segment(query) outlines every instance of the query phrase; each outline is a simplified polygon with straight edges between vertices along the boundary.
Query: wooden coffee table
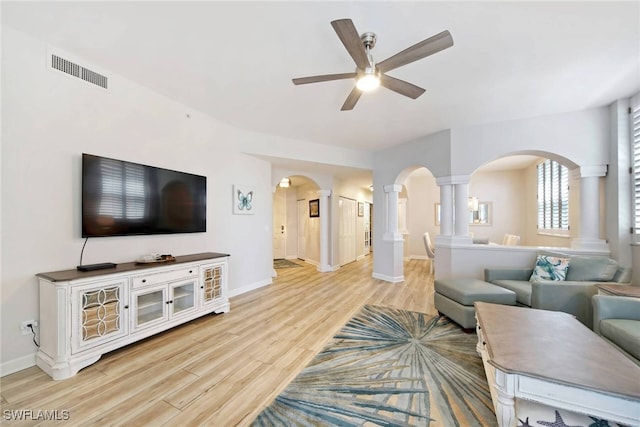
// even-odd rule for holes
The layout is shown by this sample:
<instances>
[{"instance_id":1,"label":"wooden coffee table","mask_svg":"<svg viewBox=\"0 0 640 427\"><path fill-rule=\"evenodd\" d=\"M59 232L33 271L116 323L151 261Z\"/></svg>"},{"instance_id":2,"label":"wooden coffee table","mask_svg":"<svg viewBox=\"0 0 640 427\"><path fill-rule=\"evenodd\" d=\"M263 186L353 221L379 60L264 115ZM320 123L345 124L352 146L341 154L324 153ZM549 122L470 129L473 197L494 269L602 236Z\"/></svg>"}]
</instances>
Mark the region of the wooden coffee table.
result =
<instances>
[{"instance_id":1,"label":"wooden coffee table","mask_svg":"<svg viewBox=\"0 0 640 427\"><path fill-rule=\"evenodd\" d=\"M598 288L600 294L608 295L623 296L640 298L640 286L630 285L615 285L603 283L594 285Z\"/></svg>"},{"instance_id":2,"label":"wooden coffee table","mask_svg":"<svg viewBox=\"0 0 640 427\"><path fill-rule=\"evenodd\" d=\"M516 399L525 399L556 408L563 409L629 425L640 425L640 368L619 351L570 315L565 313L477 302L475 306L477 321L478 344L477 348L482 357L499 426L516 426L518 418L515 403Z\"/></svg>"}]
</instances>

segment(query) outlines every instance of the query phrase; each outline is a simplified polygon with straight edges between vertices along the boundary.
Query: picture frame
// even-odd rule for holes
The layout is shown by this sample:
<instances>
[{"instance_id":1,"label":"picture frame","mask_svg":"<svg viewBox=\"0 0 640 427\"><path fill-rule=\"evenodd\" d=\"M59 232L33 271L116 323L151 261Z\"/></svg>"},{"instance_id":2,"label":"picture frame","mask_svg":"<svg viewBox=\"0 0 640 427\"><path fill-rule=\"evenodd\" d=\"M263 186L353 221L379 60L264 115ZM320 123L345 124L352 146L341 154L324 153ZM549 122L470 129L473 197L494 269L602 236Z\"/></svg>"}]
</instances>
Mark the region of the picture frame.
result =
<instances>
[{"instance_id":1,"label":"picture frame","mask_svg":"<svg viewBox=\"0 0 640 427\"><path fill-rule=\"evenodd\" d=\"M250 215L254 213L253 197L255 193L254 190L246 186L238 185L233 185L233 197L232 201L233 209L233 214L240 215Z\"/></svg>"},{"instance_id":2,"label":"picture frame","mask_svg":"<svg viewBox=\"0 0 640 427\"><path fill-rule=\"evenodd\" d=\"M319 201L319 199L314 199L309 201L309 215L311 218L318 217L320 216Z\"/></svg>"},{"instance_id":3,"label":"picture frame","mask_svg":"<svg viewBox=\"0 0 640 427\"><path fill-rule=\"evenodd\" d=\"M364 203L362 202L358 202L358 217L363 217L364 215Z\"/></svg>"}]
</instances>

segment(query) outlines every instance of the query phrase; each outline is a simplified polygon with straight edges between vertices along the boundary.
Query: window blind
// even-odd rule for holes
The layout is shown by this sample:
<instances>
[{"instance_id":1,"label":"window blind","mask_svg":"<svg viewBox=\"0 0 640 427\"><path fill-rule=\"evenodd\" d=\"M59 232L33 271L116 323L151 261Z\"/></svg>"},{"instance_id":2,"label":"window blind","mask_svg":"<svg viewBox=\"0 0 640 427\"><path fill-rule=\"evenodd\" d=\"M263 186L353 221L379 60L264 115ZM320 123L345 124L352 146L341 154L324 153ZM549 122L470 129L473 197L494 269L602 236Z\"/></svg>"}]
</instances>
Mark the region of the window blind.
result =
<instances>
[{"instance_id":1,"label":"window blind","mask_svg":"<svg viewBox=\"0 0 640 427\"><path fill-rule=\"evenodd\" d=\"M538 203L538 230L569 230L569 197L568 168L555 161L549 159L537 165Z\"/></svg>"},{"instance_id":2,"label":"window blind","mask_svg":"<svg viewBox=\"0 0 640 427\"><path fill-rule=\"evenodd\" d=\"M638 234L640 231L640 94L632 98L631 114L631 118L630 122L631 126L632 162L633 184L634 234Z\"/></svg>"}]
</instances>

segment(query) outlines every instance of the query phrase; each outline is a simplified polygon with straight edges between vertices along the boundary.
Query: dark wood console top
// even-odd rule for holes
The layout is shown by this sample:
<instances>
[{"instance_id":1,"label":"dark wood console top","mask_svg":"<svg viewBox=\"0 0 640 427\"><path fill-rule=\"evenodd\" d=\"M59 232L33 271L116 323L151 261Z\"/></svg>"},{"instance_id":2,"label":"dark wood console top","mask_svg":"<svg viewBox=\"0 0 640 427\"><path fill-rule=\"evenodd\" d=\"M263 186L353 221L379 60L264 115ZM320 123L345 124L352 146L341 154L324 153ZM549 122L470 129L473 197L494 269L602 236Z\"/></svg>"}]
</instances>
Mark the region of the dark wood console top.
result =
<instances>
[{"instance_id":1,"label":"dark wood console top","mask_svg":"<svg viewBox=\"0 0 640 427\"><path fill-rule=\"evenodd\" d=\"M141 264L136 262L122 263L113 268L83 272L76 269L58 271L36 274L36 276L52 282L57 282L68 281L110 274L121 273L146 269L154 267L164 266L226 257L230 255L219 253L207 252L180 256L176 256L174 261L166 262Z\"/></svg>"}]
</instances>

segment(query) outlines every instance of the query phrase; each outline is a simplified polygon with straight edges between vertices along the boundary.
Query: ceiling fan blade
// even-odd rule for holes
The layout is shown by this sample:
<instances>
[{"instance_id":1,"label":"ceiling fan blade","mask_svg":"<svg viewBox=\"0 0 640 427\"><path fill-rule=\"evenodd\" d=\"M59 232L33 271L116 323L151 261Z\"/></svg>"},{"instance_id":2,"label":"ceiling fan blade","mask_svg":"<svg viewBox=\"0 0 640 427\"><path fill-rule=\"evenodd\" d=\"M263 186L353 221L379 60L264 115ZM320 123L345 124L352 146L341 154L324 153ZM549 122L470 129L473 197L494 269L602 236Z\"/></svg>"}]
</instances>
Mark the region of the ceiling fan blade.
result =
<instances>
[{"instance_id":1,"label":"ceiling fan blade","mask_svg":"<svg viewBox=\"0 0 640 427\"><path fill-rule=\"evenodd\" d=\"M426 57L450 47L453 46L453 40L450 32L446 30L440 33L422 41L400 52L377 64L378 69L383 73Z\"/></svg>"},{"instance_id":2,"label":"ceiling fan blade","mask_svg":"<svg viewBox=\"0 0 640 427\"><path fill-rule=\"evenodd\" d=\"M426 91L424 89L412 84L402 80L383 74L380 78L380 84L386 88L405 96L415 99L422 95Z\"/></svg>"},{"instance_id":3,"label":"ceiling fan blade","mask_svg":"<svg viewBox=\"0 0 640 427\"><path fill-rule=\"evenodd\" d=\"M352 78L356 78L356 72L348 73L333 74L313 76L300 78L296 78L292 79L293 83L296 85L313 83L320 82L336 80Z\"/></svg>"},{"instance_id":4,"label":"ceiling fan blade","mask_svg":"<svg viewBox=\"0 0 640 427\"><path fill-rule=\"evenodd\" d=\"M331 24L336 32L341 41L356 64L358 68L364 69L370 66L364 46L362 41L353 23L350 19L333 20Z\"/></svg>"},{"instance_id":5,"label":"ceiling fan blade","mask_svg":"<svg viewBox=\"0 0 640 427\"><path fill-rule=\"evenodd\" d=\"M343 105L341 108L341 111L345 111L352 110L359 99L362 93L357 87L354 87L353 89L348 96Z\"/></svg>"}]
</instances>

